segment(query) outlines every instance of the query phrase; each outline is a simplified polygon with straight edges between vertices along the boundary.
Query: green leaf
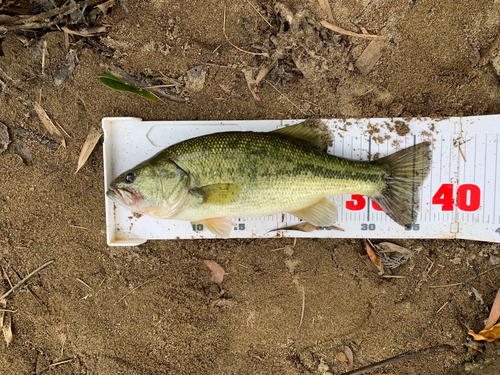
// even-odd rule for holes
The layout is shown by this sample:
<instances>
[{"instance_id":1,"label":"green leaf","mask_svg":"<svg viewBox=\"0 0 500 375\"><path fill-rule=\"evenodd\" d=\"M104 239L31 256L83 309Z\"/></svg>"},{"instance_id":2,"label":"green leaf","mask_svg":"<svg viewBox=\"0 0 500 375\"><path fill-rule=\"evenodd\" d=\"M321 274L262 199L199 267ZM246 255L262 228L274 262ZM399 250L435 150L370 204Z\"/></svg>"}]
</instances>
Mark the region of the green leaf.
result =
<instances>
[{"instance_id":1,"label":"green leaf","mask_svg":"<svg viewBox=\"0 0 500 375\"><path fill-rule=\"evenodd\" d=\"M144 89L141 89L135 86L127 84L118 78L109 73L105 72L100 78L101 83L110 88L116 91L133 93L151 101L158 105L157 99L152 93Z\"/></svg>"}]
</instances>

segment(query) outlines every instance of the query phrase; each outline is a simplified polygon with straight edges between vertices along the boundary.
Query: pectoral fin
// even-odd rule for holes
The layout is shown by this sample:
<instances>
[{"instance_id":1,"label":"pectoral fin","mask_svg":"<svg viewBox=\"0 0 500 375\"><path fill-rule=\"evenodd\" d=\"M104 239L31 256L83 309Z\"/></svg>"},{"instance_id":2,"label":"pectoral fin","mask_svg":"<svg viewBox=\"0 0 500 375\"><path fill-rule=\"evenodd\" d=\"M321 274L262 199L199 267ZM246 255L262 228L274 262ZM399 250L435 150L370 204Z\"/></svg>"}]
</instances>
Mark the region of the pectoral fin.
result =
<instances>
[{"instance_id":1,"label":"pectoral fin","mask_svg":"<svg viewBox=\"0 0 500 375\"><path fill-rule=\"evenodd\" d=\"M237 185L228 183L222 183L220 184L208 185L198 188L193 189L192 193L195 195L198 195L203 198L202 203L222 205L229 204L233 202L238 198L239 194L239 189Z\"/></svg>"},{"instance_id":2,"label":"pectoral fin","mask_svg":"<svg viewBox=\"0 0 500 375\"><path fill-rule=\"evenodd\" d=\"M337 207L330 201L323 197L321 200L312 205L297 211L290 212L290 214L294 215L307 222L317 226L326 227L332 225L337 219Z\"/></svg>"},{"instance_id":3,"label":"pectoral fin","mask_svg":"<svg viewBox=\"0 0 500 375\"><path fill-rule=\"evenodd\" d=\"M224 217L219 218L211 218L203 220L201 224L213 233L218 236L226 238L230 236L231 230L235 224L230 220Z\"/></svg>"}]
</instances>

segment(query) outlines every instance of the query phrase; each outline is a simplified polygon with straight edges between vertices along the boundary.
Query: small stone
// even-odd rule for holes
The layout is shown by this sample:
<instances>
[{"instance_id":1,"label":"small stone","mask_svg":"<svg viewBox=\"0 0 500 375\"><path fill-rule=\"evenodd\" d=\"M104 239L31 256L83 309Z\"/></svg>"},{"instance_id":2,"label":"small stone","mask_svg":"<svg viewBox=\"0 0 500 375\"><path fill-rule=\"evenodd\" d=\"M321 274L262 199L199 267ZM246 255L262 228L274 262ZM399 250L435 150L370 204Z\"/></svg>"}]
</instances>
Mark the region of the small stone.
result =
<instances>
[{"instance_id":1,"label":"small stone","mask_svg":"<svg viewBox=\"0 0 500 375\"><path fill-rule=\"evenodd\" d=\"M204 87L206 76L206 65L198 65L188 70L185 79L185 88L189 91L201 91Z\"/></svg>"},{"instance_id":2,"label":"small stone","mask_svg":"<svg viewBox=\"0 0 500 375\"><path fill-rule=\"evenodd\" d=\"M320 363L318 366L318 372L319 372L324 375L329 369L329 366L327 364L323 363L322 359Z\"/></svg>"}]
</instances>

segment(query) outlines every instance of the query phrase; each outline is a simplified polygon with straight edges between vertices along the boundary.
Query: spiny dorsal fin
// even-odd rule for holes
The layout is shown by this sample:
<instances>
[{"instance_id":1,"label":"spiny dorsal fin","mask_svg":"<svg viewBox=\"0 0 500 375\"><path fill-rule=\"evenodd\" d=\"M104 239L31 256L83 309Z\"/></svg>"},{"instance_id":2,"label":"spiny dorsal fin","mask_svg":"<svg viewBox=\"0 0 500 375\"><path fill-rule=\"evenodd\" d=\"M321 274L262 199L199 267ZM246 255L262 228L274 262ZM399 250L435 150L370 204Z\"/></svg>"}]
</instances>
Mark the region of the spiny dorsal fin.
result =
<instances>
[{"instance_id":1,"label":"spiny dorsal fin","mask_svg":"<svg viewBox=\"0 0 500 375\"><path fill-rule=\"evenodd\" d=\"M316 148L321 151L326 151L331 140L330 135L326 128L323 124L316 120L307 120L302 122L295 125L289 126L272 131L273 133L277 133L282 134L302 140L310 143Z\"/></svg>"}]
</instances>

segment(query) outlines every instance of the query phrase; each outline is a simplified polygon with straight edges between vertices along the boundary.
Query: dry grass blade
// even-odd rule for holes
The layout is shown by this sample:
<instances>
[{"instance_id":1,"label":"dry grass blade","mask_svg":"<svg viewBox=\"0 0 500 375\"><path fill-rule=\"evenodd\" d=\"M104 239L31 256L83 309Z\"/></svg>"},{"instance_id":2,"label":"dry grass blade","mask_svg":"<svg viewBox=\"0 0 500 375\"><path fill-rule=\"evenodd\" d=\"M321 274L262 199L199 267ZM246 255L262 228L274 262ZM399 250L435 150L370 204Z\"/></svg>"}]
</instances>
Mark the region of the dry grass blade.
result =
<instances>
[{"instance_id":1,"label":"dry grass blade","mask_svg":"<svg viewBox=\"0 0 500 375\"><path fill-rule=\"evenodd\" d=\"M331 7L328 1L329 0L318 0L318 2L323 11L325 11L328 16L329 21L331 22L335 22L335 19L332 12Z\"/></svg>"},{"instance_id":2,"label":"dry grass blade","mask_svg":"<svg viewBox=\"0 0 500 375\"><path fill-rule=\"evenodd\" d=\"M321 25L335 32L342 34L366 39L379 40L385 40L386 38L384 36L360 34L345 30L337 26L332 24L327 21L324 20L320 22Z\"/></svg>"},{"instance_id":3,"label":"dry grass blade","mask_svg":"<svg viewBox=\"0 0 500 375\"><path fill-rule=\"evenodd\" d=\"M497 293L491 309L490 314L487 321L485 326L485 330L487 330L491 328L497 323L500 318L500 288Z\"/></svg>"},{"instance_id":4,"label":"dry grass blade","mask_svg":"<svg viewBox=\"0 0 500 375\"><path fill-rule=\"evenodd\" d=\"M212 276L214 280L217 284L221 284L226 273L221 266L218 265L215 261L209 260L204 260L204 262L209 269L211 270Z\"/></svg>"},{"instance_id":5,"label":"dry grass blade","mask_svg":"<svg viewBox=\"0 0 500 375\"><path fill-rule=\"evenodd\" d=\"M59 130L54 124L43 108L38 103L34 103L34 108L40 120L46 129L54 140L60 143L64 147L66 147L65 139Z\"/></svg>"},{"instance_id":6,"label":"dry grass blade","mask_svg":"<svg viewBox=\"0 0 500 375\"><path fill-rule=\"evenodd\" d=\"M234 48L242 52L256 56L263 56L268 58L270 57L268 53L258 53L247 51L233 44L229 39L226 33L226 7L224 4L223 23L223 33L225 38L230 45Z\"/></svg>"},{"instance_id":7,"label":"dry grass blade","mask_svg":"<svg viewBox=\"0 0 500 375\"><path fill-rule=\"evenodd\" d=\"M89 132L87 136L86 140L83 145L79 156L77 168L75 174L77 173L86 162L94 149L102 134L102 129L92 127Z\"/></svg>"}]
</instances>

